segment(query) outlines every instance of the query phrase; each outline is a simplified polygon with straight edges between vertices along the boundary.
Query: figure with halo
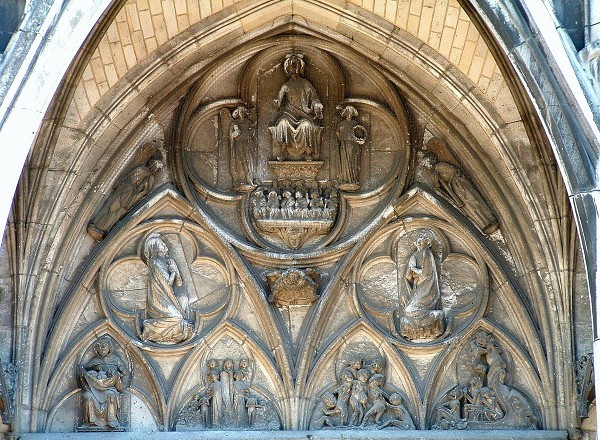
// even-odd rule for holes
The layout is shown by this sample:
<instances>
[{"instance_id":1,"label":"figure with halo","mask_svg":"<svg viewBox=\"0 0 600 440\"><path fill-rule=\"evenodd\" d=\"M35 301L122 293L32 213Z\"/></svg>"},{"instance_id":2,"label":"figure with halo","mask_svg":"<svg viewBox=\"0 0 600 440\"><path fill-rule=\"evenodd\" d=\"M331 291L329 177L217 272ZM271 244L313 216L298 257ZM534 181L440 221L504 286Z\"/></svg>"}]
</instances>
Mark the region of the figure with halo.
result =
<instances>
[{"instance_id":1,"label":"figure with halo","mask_svg":"<svg viewBox=\"0 0 600 440\"><path fill-rule=\"evenodd\" d=\"M308 160L317 159L319 152L321 129L317 122L323 119L323 106L315 88L308 80L303 77L305 65L304 55L293 53L287 55L283 65L287 80L281 87L277 97L274 101L275 105L279 112L275 125L268 128L270 129L273 139L275 154L278 160L288 159L295 160Z\"/></svg>"},{"instance_id":2,"label":"figure with halo","mask_svg":"<svg viewBox=\"0 0 600 440\"><path fill-rule=\"evenodd\" d=\"M419 231L414 241L415 251L409 256L404 274L404 278L409 296L408 303L401 312L397 324L400 334L405 338L411 340L430 340L440 337L445 331L445 313L442 307L439 280L439 268L432 247L434 243L434 237L432 231Z\"/></svg>"}]
</instances>

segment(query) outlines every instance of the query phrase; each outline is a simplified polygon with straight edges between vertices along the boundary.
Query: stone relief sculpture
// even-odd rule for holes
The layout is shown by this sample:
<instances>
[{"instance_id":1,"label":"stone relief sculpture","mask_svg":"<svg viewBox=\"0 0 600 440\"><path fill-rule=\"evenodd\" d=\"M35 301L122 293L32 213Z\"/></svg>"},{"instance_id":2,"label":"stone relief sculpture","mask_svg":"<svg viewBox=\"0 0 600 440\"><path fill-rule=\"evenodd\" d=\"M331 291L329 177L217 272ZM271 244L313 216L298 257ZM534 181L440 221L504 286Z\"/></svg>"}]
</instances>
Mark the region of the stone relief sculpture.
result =
<instances>
[{"instance_id":1,"label":"stone relief sculpture","mask_svg":"<svg viewBox=\"0 0 600 440\"><path fill-rule=\"evenodd\" d=\"M357 191L360 187L359 179L360 175L360 170L361 148L365 143L367 136L367 130L355 119L359 113L353 105L346 105L341 111L342 121L337 124L336 135L339 144L340 164L339 188L344 191Z\"/></svg>"},{"instance_id":2,"label":"stone relief sculpture","mask_svg":"<svg viewBox=\"0 0 600 440\"><path fill-rule=\"evenodd\" d=\"M89 223L87 229L88 233L97 241L102 240L115 223L119 220L139 201L150 192L154 185L156 177L162 172L163 166L163 157L159 150L155 149L155 153L149 158L146 164L138 166L129 171L125 177L116 185L113 191Z\"/></svg>"},{"instance_id":3,"label":"stone relief sculpture","mask_svg":"<svg viewBox=\"0 0 600 440\"><path fill-rule=\"evenodd\" d=\"M256 187L254 180L257 152L256 126L255 121L251 119L249 109L244 106L239 106L230 114L228 109L223 109L220 113L223 126L227 132L223 134L229 140L230 162L230 172L234 190L237 191L249 191Z\"/></svg>"},{"instance_id":4,"label":"stone relief sculpture","mask_svg":"<svg viewBox=\"0 0 600 440\"><path fill-rule=\"evenodd\" d=\"M374 236L370 245L389 249L388 254L367 253L362 261L356 264L353 277L357 302L365 317L387 336L391 336L400 344L415 344L426 345L439 342L458 335L485 312L488 294L489 282L486 265L477 252L469 249L460 233L440 229L416 218L407 224L402 220L397 229L390 229L387 233ZM461 252L454 252L452 243L461 244Z\"/></svg>"},{"instance_id":5,"label":"stone relief sculpture","mask_svg":"<svg viewBox=\"0 0 600 440\"><path fill-rule=\"evenodd\" d=\"M205 429L273 429L272 423L265 422L265 419L273 419L273 414L264 414L270 404L253 391L252 386L253 367L248 358L241 358L237 361L227 358L222 360L214 359L209 359L206 364L204 379L206 384L180 411L177 427L178 430Z\"/></svg>"},{"instance_id":6,"label":"stone relief sculpture","mask_svg":"<svg viewBox=\"0 0 600 440\"><path fill-rule=\"evenodd\" d=\"M258 230L264 234L278 236L290 249L298 249L308 240L316 236L327 234L331 229L336 219L339 206L339 193L335 187L327 186L323 187L311 181L308 186L305 181L301 180L294 183L289 180L285 180L278 186L260 186L250 195L250 205L251 213Z\"/></svg>"},{"instance_id":7,"label":"stone relief sculpture","mask_svg":"<svg viewBox=\"0 0 600 440\"><path fill-rule=\"evenodd\" d=\"M287 80L281 87L274 102L279 112L275 125L268 128L272 133L275 157L279 160L310 160L318 158L320 145L321 127L316 123L323 118L323 106L314 87L307 79L303 78L305 63L303 54L292 53L285 56L284 69Z\"/></svg>"},{"instance_id":8,"label":"stone relief sculpture","mask_svg":"<svg viewBox=\"0 0 600 440\"><path fill-rule=\"evenodd\" d=\"M183 282L176 262L169 255L168 247L158 234L151 234L144 243L143 250L143 258L147 264L148 272L146 318L143 323L142 339L163 344L175 344L190 338L194 330L193 325L187 318L189 313L188 306L188 298L183 296L177 297L173 288L174 285L181 286Z\"/></svg>"},{"instance_id":9,"label":"stone relief sculpture","mask_svg":"<svg viewBox=\"0 0 600 440\"><path fill-rule=\"evenodd\" d=\"M504 352L492 334L480 329L471 340L468 346L463 351L462 369L459 373L467 383L460 383L450 390L441 398L434 414L432 429L537 429L537 418L531 405L527 398L520 392L506 384L508 366Z\"/></svg>"},{"instance_id":10,"label":"stone relief sculpture","mask_svg":"<svg viewBox=\"0 0 600 440\"><path fill-rule=\"evenodd\" d=\"M409 294L409 301L403 310L398 310L395 317L398 330L401 335L410 340L432 340L445 333L445 313L442 306L441 300L439 278L439 269L442 262L437 260L432 249L435 240L433 231L421 231L416 237L414 244L415 250L409 257L404 274L404 278Z\"/></svg>"},{"instance_id":11,"label":"stone relief sculpture","mask_svg":"<svg viewBox=\"0 0 600 440\"><path fill-rule=\"evenodd\" d=\"M436 189L443 196L460 209L473 221L480 230L486 234L490 234L496 231L499 226L498 222L488 205L474 186L457 168L448 163L439 161L432 153L421 151L419 154L419 161L416 173L416 181Z\"/></svg>"},{"instance_id":12,"label":"stone relief sculpture","mask_svg":"<svg viewBox=\"0 0 600 440\"><path fill-rule=\"evenodd\" d=\"M361 358L354 358L344 364L338 378L337 386L330 391L323 393L317 403L310 421L310 430L328 428L371 429L380 429L391 427L402 429L415 429L411 415L402 402L402 397L396 392L390 394L384 390L386 380L383 371L383 362L379 360L367 361Z\"/></svg>"},{"instance_id":13,"label":"stone relief sculpture","mask_svg":"<svg viewBox=\"0 0 600 440\"><path fill-rule=\"evenodd\" d=\"M79 378L83 392L83 422L78 431L124 431L122 409L123 394L131 377L131 373L123 359L115 353L114 344L109 336L101 336L94 345L95 356L87 362L79 366Z\"/></svg>"},{"instance_id":14,"label":"stone relief sculpture","mask_svg":"<svg viewBox=\"0 0 600 440\"><path fill-rule=\"evenodd\" d=\"M270 294L268 301L279 307L294 305L309 305L318 299L317 292L319 276L316 271L309 269L304 270L295 268L291 268L286 270L274 272L267 274L267 280L270 290Z\"/></svg>"}]
</instances>

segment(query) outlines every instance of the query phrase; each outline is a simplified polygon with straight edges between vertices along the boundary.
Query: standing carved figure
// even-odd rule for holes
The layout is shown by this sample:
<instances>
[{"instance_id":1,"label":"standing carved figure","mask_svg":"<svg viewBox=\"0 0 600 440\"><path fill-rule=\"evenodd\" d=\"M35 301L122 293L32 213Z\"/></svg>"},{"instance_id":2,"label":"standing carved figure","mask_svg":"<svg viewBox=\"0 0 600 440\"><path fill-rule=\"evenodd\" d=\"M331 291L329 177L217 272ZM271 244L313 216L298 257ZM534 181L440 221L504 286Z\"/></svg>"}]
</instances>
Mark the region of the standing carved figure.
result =
<instances>
[{"instance_id":1,"label":"standing carved figure","mask_svg":"<svg viewBox=\"0 0 600 440\"><path fill-rule=\"evenodd\" d=\"M346 105L341 112L342 120L337 127L336 134L339 145L340 161L339 189L346 191L357 191L360 187L359 179L360 173L361 146L365 144L367 134L366 129L354 119L358 116L358 112L354 106Z\"/></svg>"},{"instance_id":2,"label":"standing carved figure","mask_svg":"<svg viewBox=\"0 0 600 440\"><path fill-rule=\"evenodd\" d=\"M107 336L100 337L94 346L95 356L87 364L79 366L79 376L83 391L84 419L83 425L78 429L83 430L97 429L102 430L117 430L122 429L121 419L121 401L125 387L125 380L129 374L126 364L119 356L114 353L114 347L111 341Z\"/></svg>"},{"instance_id":3,"label":"standing carved figure","mask_svg":"<svg viewBox=\"0 0 600 440\"><path fill-rule=\"evenodd\" d=\"M233 188L237 191L248 191L255 188L254 179L256 151L256 127L253 121L248 118L250 114L247 108L243 106L238 106L232 113L233 122L231 123L229 132L230 146L230 171L233 182Z\"/></svg>"},{"instance_id":4,"label":"standing carved figure","mask_svg":"<svg viewBox=\"0 0 600 440\"><path fill-rule=\"evenodd\" d=\"M158 234L151 234L144 243L144 259L148 267L146 318L143 322L142 339L164 344L173 344L181 342L189 338L193 332L193 325L186 319L187 313L187 302L184 298L178 299L175 293L174 286L182 286L183 282L176 262L169 255L168 247Z\"/></svg>"},{"instance_id":5,"label":"standing carved figure","mask_svg":"<svg viewBox=\"0 0 600 440\"><path fill-rule=\"evenodd\" d=\"M284 62L284 71L288 79L281 87L277 97L274 102L276 107L280 112L275 125L269 128L272 134L275 150L275 154L278 160L287 159L296 160L300 159L311 160L318 157L319 152L320 138L322 128L318 126L316 121L321 120L323 107L315 88L309 81L303 78L305 63L301 54L288 54Z\"/></svg>"},{"instance_id":6,"label":"standing carved figure","mask_svg":"<svg viewBox=\"0 0 600 440\"><path fill-rule=\"evenodd\" d=\"M92 219L88 225L87 230L90 235L97 241L101 241L112 227L119 220L139 201L150 192L154 185L156 177L163 169L162 155L159 150L150 158L145 165L138 166L129 171L126 176L117 184L112 193Z\"/></svg>"},{"instance_id":7,"label":"standing carved figure","mask_svg":"<svg viewBox=\"0 0 600 440\"><path fill-rule=\"evenodd\" d=\"M436 338L442 335L445 330L445 314L442 308L437 264L432 249L433 239L430 232L425 231L418 234L414 243L416 250L408 259L404 277L410 298L401 316L399 325L402 336L411 340L424 340Z\"/></svg>"}]
</instances>

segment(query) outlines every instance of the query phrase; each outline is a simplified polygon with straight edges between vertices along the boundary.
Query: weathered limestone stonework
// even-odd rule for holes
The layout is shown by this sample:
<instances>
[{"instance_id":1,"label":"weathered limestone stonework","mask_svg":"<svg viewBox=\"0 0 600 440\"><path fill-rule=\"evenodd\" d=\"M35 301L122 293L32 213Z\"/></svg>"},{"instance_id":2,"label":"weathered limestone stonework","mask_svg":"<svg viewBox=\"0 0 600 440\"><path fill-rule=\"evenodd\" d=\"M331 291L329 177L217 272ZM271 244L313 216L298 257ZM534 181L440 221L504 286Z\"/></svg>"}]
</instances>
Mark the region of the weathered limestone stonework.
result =
<instances>
[{"instance_id":1,"label":"weathered limestone stonework","mask_svg":"<svg viewBox=\"0 0 600 440\"><path fill-rule=\"evenodd\" d=\"M584 342L590 321L581 316L587 304L574 304L573 293L585 291L580 250L562 184L548 146L536 134L522 93L503 66L504 58L457 1L187 1L129 0L111 9L55 101L29 160L2 251L0 300L11 312L0 312L0 327L7 321L11 347L0 354L13 362L13 371L0 376L0 424L26 436L90 432L90 438L127 437L133 432L176 431L179 437L230 438L241 435L283 438L309 435L318 438L560 438L581 423L591 391L591 364L582 361L578 377L570 362L592 348ZM571 324L574 308L581 320L574 330Z\"/></svg>"}]
</instances>

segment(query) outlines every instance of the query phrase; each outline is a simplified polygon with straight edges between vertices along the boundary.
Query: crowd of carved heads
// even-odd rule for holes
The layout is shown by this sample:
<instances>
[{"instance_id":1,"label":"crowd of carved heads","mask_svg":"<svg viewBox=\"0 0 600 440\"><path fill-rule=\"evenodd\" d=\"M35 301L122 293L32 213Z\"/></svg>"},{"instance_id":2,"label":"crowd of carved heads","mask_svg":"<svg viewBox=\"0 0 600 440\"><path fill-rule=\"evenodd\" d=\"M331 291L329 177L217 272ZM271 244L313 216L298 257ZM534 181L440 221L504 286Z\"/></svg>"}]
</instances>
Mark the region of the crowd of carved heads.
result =
<instances>
[{"instance_id":1,"label":"crowd of carved heads","mask_svg":"<svg viewBox=\"0 0 600 440\"><path fill-rule=\"evenodd\" d=\"M493 308L505 307L510 317L526 316L506 265L489 238L501 236L500 223L490 204L439 136L430 135L427 142L409 137L409 117L400 92L380 71L347 48L309 36L291 35L252 43L207 67L163 124L173 129L152 139L133 136L131 160L118 172L87 222L87 232L97 242L63 302L63 309L80 318L57 322L50 340L58 355L46 372L49 385L44 401L50 411L44 430L60 430L72 424L81 431L251 429L535 429L545 426L538 406L541 386L533 374L519 378L518 371L531 370L531 356L487 314L492 295L502 295ZM2 420L10 419L9 374L0 381ZM522 330L534 328L526 318L515 320ZM77 411L76 421L68 420L69 411ZM581 396L588 391L582 378Z\"/></svg>"}]
</instances>

